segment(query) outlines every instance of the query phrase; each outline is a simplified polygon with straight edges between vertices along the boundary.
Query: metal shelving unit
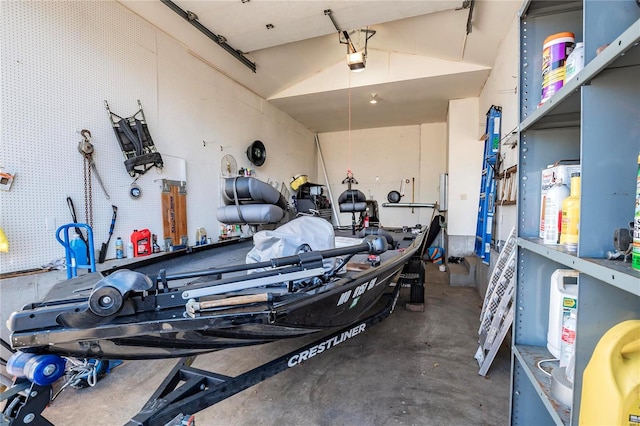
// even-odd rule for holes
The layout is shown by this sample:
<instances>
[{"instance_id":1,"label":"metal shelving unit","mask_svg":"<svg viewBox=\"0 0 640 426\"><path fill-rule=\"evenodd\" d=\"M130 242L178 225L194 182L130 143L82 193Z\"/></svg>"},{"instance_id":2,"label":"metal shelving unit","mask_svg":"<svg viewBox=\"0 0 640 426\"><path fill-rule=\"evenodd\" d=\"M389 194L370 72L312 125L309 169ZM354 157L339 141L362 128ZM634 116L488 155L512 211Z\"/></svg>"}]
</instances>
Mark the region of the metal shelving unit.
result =
<instances>
[{"instance_id":1,"label":"metal shelving unit","mask_svg":"<svg viewBox=\"0 0 640 426\"><path fill-rule=\"evenodd\" d=\"M613 230L627 226L633 216L635 200L636 159L640 148L637 130L640 113L640 9L634 0L606 1L600 0L564 1L526 0L520 9L520 93L518 223L518 248L516 302L513 334L511 424L540 425L577 425L579 420L583 373L599 340L609 328L624 320L640 318L640 273L631 269L630 264L605 259L607 251L613 249ZM554 357L546 349L548 325L550 278L553 270L570 268L579 271L579 285L574 388L572 404L568 407L555 399L550 392L550 378L538 368L538 361ZM579 248L577 253L570 253L558 246L544 245L538 234L540 214L540 181L542 169L560 159L580 157L582 166L582 186ZM542 44L547 36L564 31L574 32L576 40L585 43L585 67L550 99L539 107L542 82ZM609 44L598 56L595 49Z\"/></svg>"}]
</instances>

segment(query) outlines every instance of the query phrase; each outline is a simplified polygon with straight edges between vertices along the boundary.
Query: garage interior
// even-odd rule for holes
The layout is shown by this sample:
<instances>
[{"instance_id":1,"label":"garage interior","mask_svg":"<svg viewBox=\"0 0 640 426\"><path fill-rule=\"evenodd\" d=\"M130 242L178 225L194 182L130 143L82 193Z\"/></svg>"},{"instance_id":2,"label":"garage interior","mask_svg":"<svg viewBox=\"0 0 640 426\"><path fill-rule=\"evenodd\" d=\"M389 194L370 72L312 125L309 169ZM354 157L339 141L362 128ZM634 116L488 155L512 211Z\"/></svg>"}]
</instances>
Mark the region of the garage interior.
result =
<instances>
[{"instance_id":1,"label":"garage interior","mask_svg":"<svg viewBox=\"0 0 640 426\"><path fill-rule=\"evenodd\" d=\"M615 228L631 232L638 139L638 52L640 8L635 0L621 0L608 10L602 1L441 0L435 1L111 0L96 2L2 2L2 142L0 149L0 308L0 356L4 365L12 356L9 316L24 306L44 300L68 280L70 256L58 238L61 227L83 222L91 228L96 270L107 275L128 267L154 275L162 262L185 271L244 263L244 255L221 257L219 266L205 262L206 252L277 226L233 226L218 213L226 203L225 180L241 176L267 183L287 201L286 217L312 213L345 230L375 226L384 229L439 231L420 254L422 299L404 271L393 279L399 302L387 319L320 356L308 360L194 414L197 424L495 424L576 424L588 388L586 367L600 338L617 323L640 319L640 273L629 265L632 242L621 249L610 236ZM606 167L620 172L597 197L583 190L583 207L610 206L601 215L607 219L594 250L585 238L578 250L549 254L547 241L538 236L541 168L575 157L586 189L601 157ZM175 359L124 360L90 388L64 390L41 414L54 425L144 424L132 420L176 363ZM531 346L546 351L552 271L562 268L577 269L585 302L600 298L620 309L605 308L602 321L582 316L583 339L576 342L577 393L550 397L550 372L537 362L553 354L531 351L534 367L524 369ZM595 62L547 103L539 99L542 43L530 45L560 31L569 31L586 44L585 62ZM316 340L309 336L198 355L193 366L234 377ZM517 331L503 325L485 366L478 357L487 300L498 286L511 284ZM589 91L601 87L610 106L617 130L608 129L604 116L589 121ZM624 162L605 150L593 151L587 130L599 135L597 128L616 137ZM341 210L338 198L353 187L365 196L367 208L362 214ZM130 117L148 133L127 148L124 120ZM127 253L129 244L139 237L148 242L147 253ZM494 134L497 146L488 179L486 146ZM483 201L488 180L496 180L488 218ZM2 367L2 388L9 393L14 378ZM596 232L595 220L585 216L580 229ZM529 151L530 140L548 148Z\"/></svg>"}]
</instances>

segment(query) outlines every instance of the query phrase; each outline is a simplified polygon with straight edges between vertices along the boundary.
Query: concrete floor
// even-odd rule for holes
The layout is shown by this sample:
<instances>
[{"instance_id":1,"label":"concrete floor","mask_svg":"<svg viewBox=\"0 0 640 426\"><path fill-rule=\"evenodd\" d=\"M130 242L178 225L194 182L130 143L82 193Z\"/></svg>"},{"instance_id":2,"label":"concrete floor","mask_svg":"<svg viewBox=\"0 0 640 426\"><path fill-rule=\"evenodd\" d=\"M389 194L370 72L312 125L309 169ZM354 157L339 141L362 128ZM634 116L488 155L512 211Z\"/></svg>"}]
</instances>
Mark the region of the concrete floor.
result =
<instances>
[{"instance_id":1,"label":"concrete floor","mask_svg":"<svg viewBox=\"0 0 640 426\"><path fill-rule=\"evenodd\" d=\"M473 357L477 347L477 332L482 301L473 287L449 287L446 273L439 272L435 265L427 264L425 312L410 312L403 308L409 297L409 288L402 289L397 308L386 320L328 351L196 414L196 424L201 425L444 425L458 424L479 425L508 425L510 360L508 347L503 345L486 377L479 376L477 362ZM175 364L177 360L154 360L150 361L127 361L102 379L95 388L65 390L42 414L55 425L123 425L139 411L156 387ZM236 375L294 349L299 346L299 340L273 343L255 347L233 349L198 357L193 366L228 375Z\"/></svg>"}]
</instances>

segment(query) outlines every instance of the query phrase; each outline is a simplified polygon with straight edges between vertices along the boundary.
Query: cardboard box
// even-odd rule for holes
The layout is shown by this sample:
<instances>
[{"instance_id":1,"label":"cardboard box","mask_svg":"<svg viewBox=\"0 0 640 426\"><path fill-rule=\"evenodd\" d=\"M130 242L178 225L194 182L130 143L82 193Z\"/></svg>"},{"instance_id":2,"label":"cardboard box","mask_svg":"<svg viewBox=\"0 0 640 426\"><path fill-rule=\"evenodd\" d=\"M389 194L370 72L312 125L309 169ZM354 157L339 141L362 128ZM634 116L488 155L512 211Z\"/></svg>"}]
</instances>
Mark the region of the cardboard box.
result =
<instances>
[{"instance_id":1,"label":"cardboard box","mask_svg":"<svg viewBox=\"0 0 640 426\"><path fill-rule=\"evenodd\" d=\"M577 164L556 164L552 165L547 168L542 170L541 177L541 192L540 215L539 238L544 238L544 208L546 195L551 187L555 184L558 179L562 179L563 182L570 190L571 186L571 174L575 172L581 172L581 167L579 163L575 162Z\"/></svg>"}]
</instances>

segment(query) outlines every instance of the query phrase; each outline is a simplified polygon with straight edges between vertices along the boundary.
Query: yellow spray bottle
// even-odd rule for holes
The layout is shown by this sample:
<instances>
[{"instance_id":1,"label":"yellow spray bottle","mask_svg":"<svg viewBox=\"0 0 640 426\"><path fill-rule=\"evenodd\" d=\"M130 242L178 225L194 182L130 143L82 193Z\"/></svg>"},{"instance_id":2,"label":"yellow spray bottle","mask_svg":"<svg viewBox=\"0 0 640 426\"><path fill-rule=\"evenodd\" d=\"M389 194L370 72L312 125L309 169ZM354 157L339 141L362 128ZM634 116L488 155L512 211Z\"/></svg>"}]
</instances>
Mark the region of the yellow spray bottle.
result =
<instances>
[{"instance_id":1,"label":"yellow spray bottle","mask_svg":"<svg viewBox=\"0 0 640 426\"><path fill-rule=\"evenodd\" d=\"M560 244L564 246L569 252L576 252L578 243L579 235L580 206L581 184L581 179L579 171L571 174L571 183L570 196L564 199L562 203L562 222L560 240Z\"/></svg>"},{"instance_id":2,"label":"yellow spray bottle","mask_svg":"<svg viewBox=\"0 0 640 426\"><path fill-rule=\"evenodd\" d=\"M0 252L8 252L9 250L9 245L8 240L2 228L0 228Z\"/></svg>"}]
</instances>

